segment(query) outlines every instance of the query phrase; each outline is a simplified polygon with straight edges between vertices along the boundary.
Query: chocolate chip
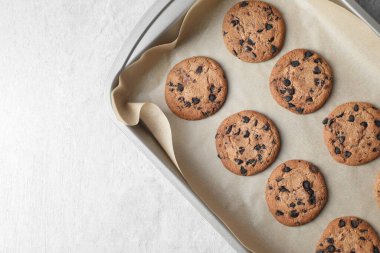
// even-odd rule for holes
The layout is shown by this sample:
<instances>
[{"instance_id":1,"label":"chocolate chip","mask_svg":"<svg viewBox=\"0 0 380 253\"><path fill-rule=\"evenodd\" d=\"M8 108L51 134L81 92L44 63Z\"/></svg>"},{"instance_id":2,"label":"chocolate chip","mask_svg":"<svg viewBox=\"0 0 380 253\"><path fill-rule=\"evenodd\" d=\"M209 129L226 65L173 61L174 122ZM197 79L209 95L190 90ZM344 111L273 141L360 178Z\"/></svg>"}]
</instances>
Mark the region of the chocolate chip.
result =
<instances>
[{"instance_id":1,"label":"chocolate chip","mask_svg":"<svg viewBox=\"0 0 380 253\"><path fill-rule=\"evenodd\" d=\"M295 89L293 88L288 88L287 91L290 95L294 95L295 93Z\"/></svg>"},{"instance_id":2,"label":"chocolate chip","mask_svg":"<svg viewBox=\"0 0 380 253\"><path fill-rule=\"evenodd\" d=\"M359 124L365 128L369 127L368 126L368 123L366 122L362 122Z\"/></svg>"},{"instance_id":3,"label":"chocolate chip","mask_svg":"<svg viewBox=\"0 0 380 253\"><path fill-rule=\"evenodd\" d=\"M359 221L357 220L352 220L351 223L351 227L353 228L357 228L359 224Z\"/></svg>"},{"instance_id":4,"label":"chocolate chip","mask_svg":"<svg viewBox=\"0 0 380 253\"><path fill-rule=\"evenodd\" d=\"M321 58L316 58L314 61L314 63L321 63L322 59L321 61Z\"/></svg>"},{"instance_id":5,"label":"chocolate chip","mask_svg":"<svg viewBox=\"0 0 380 253\"><path fill-rule=\"evenodd\" d=\"M228 33L226 31L223 31L223 36L224 36Z\"/></svg>"},{"instance_id":6,"label":"chocolate chip","mask_svg":"<svg viewBox=\"0 0 380 253\"><path fill-rule=\"evenodd\" d=\"M327 238L326 241L331 244L334 244L334 239L332 238Z\"/></svg>"},{"instance_id":7,"label":"chocolate chip","mask_svg":"<svg viewBox=\"0 0 380 253\"><path fill-rule=\"evenodd\" d=\"M377 140L380 140L380 134L377 134L376 138L377 136Z\"/></svg>"},{"instance_id":8,"label":"chocolate chip","mask_svg":"<svg viewBox=\"0 0 380 253\"><path fill-rule=\"evenodd\" d=\"M319 173L319 169L315 166L313 165L312 164L309 168L310 171L315 174L318 173Z\"/></svg>"},{"instance_id":9,"label":"chocolate chip","mask_svg":"<svg viewBox=\"0 0 380 253\"><path fill-rule=\"evenodd\" d=\"M345 157L348 158L351 156L351 152L347 151L345 151L344 154Z\"/></svg>"},{"instance_id":10,"label":"chocolate chip","mask_svg":"<svg viewBox=\"0 0 380 253\"><path fill-rule=\"evenodd\" d=\"M298 200L297 203L297 205L304 205L304 203L300 200Z\"/></svg>"},{"instance_id":11,"label":"chocolate chip","mask_svg":"<svg viewBox=\"0 0 380 253\"><path fill-rule=\"evenodd\" d=\"M171 82L169 82L169 86L171 87L175 85Z\"/></svg>"},{"instance_id":12,"label":"chocolate chip","mask_svg":"<svg viewBox=\"0 0 380 253\"><path fill-rule=\"evenodd\" d=\"M314 193L310 195L308 201L310 205L314 205L316 202L316 198L314 194Z\"/></svg>"},{"instance_id":13,"label":"chocolate chip","mask_svg":"<svg viewBox=\"0 0 380 253\"><path fill-rule=\"evenodd\" d=\"M232 127L234 126L230 125L226 130L226 134L228 134L232 131Z\"/></svg>"},{"instance_id":14,"label":"chocolate chip","mask_svg":"<svg viewBox=\"0 0 380 253\"><path fill-rule=\"evenodd\" d=\"M248 1L243 1L240 3L240 7L245 7L249 4Z\"/></svg>"},{"instance_id":15,"label":"chocolate chip","mask_svg":"<svg viewBox=\"0 0 380 253\"><path fill-rule=\"evenodd\" d=\"M202 66L198 66L195 72L197 74L201 74L203 70L203 67Z\"/></svg>"},{"instance_id":16,"label":"chocolate chip","mask_svg":"<svg viewBox=\"0 0 380 253\"><path fill-rule=\"evenodd\" d=\"M243 162L243 160L239 159L234 159L235 163L238 165L242 164Z\"/></svg>"},{"instance_id":17,"label":"chocolate chip","mask_svg":"<svg viewBox=\"0 0 380 253\"><path fill-rule=\"evenodd\" d=\"M306 98L306 102L313 102L313 98L309 96L309 97Z\"/></svg>"},{"instance_id":18,"label":"chocolate chip","mask_svg":"<svg viewBox=\"0 0 380 253\"><path fill-rule=\"evenodd\" d=\"M319 250L317 251L315 252L317 253L324 253L324 250ZM324 244L320 245L320 246L324 246L322 245Z\"/></svg>"},{"instance_id":19,"label":"chocolate chip","mask_svg":"<svg viewBox=\"0 0 380 253\"><path fill-rule=\"evenodd\" d=\"M240 39L242 40L239 40L239 44L242 46L244 44L244 40Z\"/></svg>"},{"instance_id":20,"label":"chocolate chip","mask_svg":"<svg viewBox=\"0 0 380 253\"><path fill-rule=\"evenodd\" d=\"M296 107L296 112L300 114L302 114L304 110L304 108L302 108L298 107L297 109Z\"/></svg>"},{"instance_id":21,"label":"chocolate chip","mask_svg":"<svg viewBox=\"0 0 380 253\"><path fill-rule=\"evenodd\" d=\"M264 30L262 29L257 30L258 33L260 33Z\"/></svg>"},{"instance_id":22,"label":"chocolate chip","mask_svg":"<svg viewBox=\"0 0 380 253\"><path fill-rule=\"evenodd\" d=\"M248 130L244 133L243 137L245 138L248 138L250 135L249 131Z\"/></svg>"},{"instance_id":23,"label":"chocolate chip","mask_svg":"<svg viewBox=\"0 0 380 253\"><path fill-rule=\"evenodd\" d=\"M346 223L345 221L341 219L341 221L340 219L338 225L340 228L345 227Z\"/></svg>"},{"instance_id":24,"label":"chocolate chip","mask_svg":"<svg viewBox=\"0 0 380 253\"><path fill-rule=\"evenodd\" d=\"M258 123L258 120L257 119L255 120L253 125L256 127Z\"/></svg>"},{"instance_id":25,"label":"chocolate chip","mask_svg":"<svg viewBox=\"0 0 380 253\"><path fill-rule=\"evenodd\" d=\"M361 236L362 237L359 237L360 240L365 241L366 239L365 238Z\"/></svg>"},{"instance_id":26,"label":"chocolate chip","mask_svg":"<svg viewBox=\"0 0 380 253\"><path fill-rule=\"evenodd\" d=\"M260 154L258 154L258 161L262 161L262 155Z\"/></svg>"},{"instance_id":27,"label":"chocolate chip","mask_svg":"<svg viewBox=\"0 0 380 253\"><path fill-rule=\"evenodd\" d=\"M353 108L355 112L356 110L356 113L359 109L359 107L356 103Z\"/></svg>"},{"instance_id":28,"label":"chocolate chip","mask_svg":"<svg viewBox=\"0 0 380 253\"><path fill-rule=\"evenodd\" d=\"M300 65L300 62L298 61L291 61L291 65L294 67L296 67Z\"/></svg>"},{"instance_id":29,"label":"chocolate chip","mask_svg":"<svg viewBox=\"0 0 380 253\"><path fill-rule=\"evenodd\" d=\"M335 154L340 154L341 152L340 148L336 147L335 148L334 152L335 150Z\"/></svg>"},{"instance_id":30,"label":"chocolate chip","mask_svg":"<svg viewBox=\"0 0 380 253\"><path fill-rule=\"evenodd\" d=\"M264 132L265 131L269 131L270 129L270 127L268 123L266 123L263 127Z\"/></svg>"},{"instance_id":31,"label":"chocolate chip","mask_svg":"<svg viewBox=\"0 0 380 253\"><path fill-rule=\"evenodd\" d=\"M273 27L274 26L268 23L265 25L266 30L271 30Z\"/></svg>"},{"instance_id":32,"label":"chocolate chip","mask_svg":"<svg viewBox=\"0 0 380 253\"><path fill-rule=\"evenodd\" d=\"M185 100L184 97L180 97L179 96L178 101L183 102Z\"/></svg>"},{"instance_id":33,"label":"chocolate chip","mask_svg":"<svg viewBox=\"0 0 380 253\"><path fill-rule=\"evenodd\" d=\"M335 252L336 249L334 245L329 245L326 249L326 251L330 253Z\"/></svg>"},{"instance_id":34,"label":"chocolate chip","mask_svg":"<svg viewBox=\"0 0 380 253\"><path fill-rule=\"evenodd\" d=\"M248 38L247 41L248 44L253 46L254 44L255 46L255 42L250 38Z\"/></svg>"},{"instance_id":35,"label":"chocolate chip","mask_svg":"<svg viewBox=\"0 0 380 253\"><path fill-rule=\"evenodd\" d=\"M268 41L269 43L270 41L270 43L274 41L274 37L271 37Z\"/></svg>"},{"instance_id":36,"label":"chocolate chip","mask_svg":"<svg viewBox=\"0 0 380 253\"><path fill-rule=\"evenodd\" d=\"M248 123L250 120L250 118L246 116L243 116L243 121L244 123Z\"/></svg>"},{"instance_id":37,"label":"chocolate chip","mask_svg":"<svg viewBox=\"0 0 380 253\"><path fill-rule=\"evenodd\" d=\"M338 136L338 140L340 144L343 144L345 140L345 136Z\"/></svg>"},{"instance_id":38,"label":"chocolate chip","mask_svg":"<svg viewBox=\"0 0 380 253\"><path fill-rule=\"evenodd\" d=\"M373 246L373 253L380 253L380 251L378 247L377 246Z\"/></svg>"},{"instance_id":39,"label":"chocolate chip","mask_svg":"<svg viewBox=\"0 0 380 253\"><path fill-rule=\"evenodd\" d=\"M180 83L178 83L177 86L177 90L180 92L182 92L184 89L183 85Z\"/></svg>"},{"instance_id":40,"label":"chocolate chip","mask_svg":"<svg viewBox=\"0 0 380 253\"><path fill-rule=\"evenodd\" d=\"M211 84L210 89L210 93L214 93L215 87L213 84Z\"/></svg>"},{"instance_id":41,"label":"chocolate chip","mask_svg":"<svg viewBox=\"0 0 380 253\"><path fill-rule=\"evenodd\" d=\"M305 54L306 59L307 58L313 56L313 53L310 51L306 51Z\"/></svg>"},{"instance_id":42,"label":"chocolate chip","mask_svg":"<svg viewBox=\"0 0 380 253\"><path fill-rule=\"evenodd\" d=\"M244 49L246 52L251 51L252 51L252 48L248 46L247 45Z\"/></svg>"},{"instance_id":43,"label":"chocolate chip","mask_svg":"<svg viewBox=\"0 0 380 253\"><path fill-rule=\"evenodd\" d=\"M317 66L316 66L313 71L314 74L320 74L321 72L320 68Z\"/></svg>"},{"instance_id":44,"label":"chocolate chip","mask_svg":"<svg viewBox=\"0 0 380 253\"><path fill-rule=\"evenodd\" d=\"M271 46L271 53L273 54L277 52L278 48L276 46L272 45Z\"/></svg>"},{"instance_id":45,"label":"chocolate chip","mask_svg":"<svg viewBox=\"0 0 380 253\"><path fill-rule=\"evenodd\" d=\"M252 51L252 56L255 58L258 56L253 52Z\"/></svg>"},{"instance_id":46,"label":"chocolate chip","mask_svg":"<svg viewBox=\"0 0 380 253\"><path fill-rule=\"evenodd\" d=\"M321 80L317 78L314 79L314 84L317 86L321 84Z\"/></svg>"},{"instance_id":47,"label":"chocolate chip","mask_svg":"<svg viewBox=\"0 0 380 253\"><path fill-rule=\"evenodd\" d=\"M266 149L266 145L264 144L262 144L261 147L261 149Z\"/></svg>"},{"instance_id":48,"label":"chocolate chip","mask_svg":"<svg viewBox=\"0 0 380 253\"><path fill-rule=\"evenodd\" d=\"M352 115L351 114L348 118L349 123L350 122L354 122L355 121L355 117Z\"/></svg>"},{"instance_id":49,"label":"chocolate chip","mask_svg":"<svg viewBox=\"0 0 380 253\"><path fill-rule=\"evenodd\" d=\"M217 97L213 94L210 94L209 96L209 100L212 102L214 102L216 98Z\"/></svg>"},{"instance_id":50,"label":"chocolate chip","mask_svg":"<svg viewBox=\"0 0 380 253\"><path fill-rule=\"evenodd\" d=\"M257 163L256 159L249 159L248 161L247 159L246 165L254 165L252 166L256 165L256 161Z\"/></svg>"},{"instance_id":51,"label":"chocolate chip","mask_svg":"<svg viewBox=\"0 0 380 253\"><path fill-rule=\"evenodd\" d=\"M288 102L292 100L293 98L293 96L289 95L287 96L284 97L284 98L286 102Z\"/></svg>"},{"instance_id":52,"label":"chocolate chip","mask_svg":"<svg viewBox=\"0 0 380 253\"><path fill-rule=\"evenodd\" d=\"M190 107L191 105L191 103L187 101L184 103L185 108L186 107Z\"/></svg>"},{"instance_id":53,"label":"chocolate chip","mask_svg":"<svg viewBox=\"0 0 380 253\"><path fill-rule=\"evenodd\" d=\"M240 168L240 173L245 176L247 175L247 171L242 165Z\"/></svg>"},{"instance_id":54,"label":"chocolate chip","mask_svg":"<svg viewBox=\"0 0 380 253\"><path fill-rule=\"evenodd\" d=\"M261 145L260 144L256 144L258 145L255 145L254 149L258 151L259 150L261 149Z\"/></svg>"},{"instance_id":55,"label":"chocolate chip","mask_svg":"<svg viewBox=\"0 0 380 253\"><path fill-rule=\"evenodd\" d=\"M288 107L291 108L295 107L295 105L291 103L288 103Z\"/></svg>"},{"instance_id":56,"label":"chocolate chip","mask_svg":"<svg viewBox=\"0 0 380 253\"><path fill-rule=\"evenodd\" d=\"M236 57L237 55L237 54L236 50L233 49L233 53Z\"/></svg>"},{"instance_id":57,"label":"chocolate chip","mask_svg":"<svg viewBox=\"0 0 380 253\"><path fill-rule=\"evenodd\" d=\"M309 181L306 180L302 182L304 183L302 184L304 189L307 191L310 191L311 189L311 185Z\"/></svg>"},{"instance_id":58,"label":"chocolate chip","mask_svg":"<svg viewBox=\"0 0 380 253\"><path fill-rule=\"evenodd\" d=\"M240 23L239 20L235 19L231 21L231 23L233 26L234 27Z\"/></svg>"},{"instance_id":59,"label":"chocolate chip","mask_svg":"<svg viewBox=\"0 0 380 253\"><path fill-rule=\"evenodd\" d=\"M200 101L200 99L195 97L193 98L192 99L192 103L194 104L198 104Z\"/></svg>"},{"instance_id":60,"label":"chocolate chip","mask_svg":"<svg viewBox=\"0 0 380 253\"><path fill-rule=\"evenodd\" d=\"M275 214L277 215L275 216L281 216L285 214L281 211L279 210L278 210L277 210Z\"/></svg>"},{"instance_id":61,"label":"chocolate chip","mask_svg":"<svg viewBox=\"0 0 380 253\"><path fill-rule=\"evenodd\" d=\"M299 214L296 210L292 210L290 213L290 215L292 218L296 218L300 215Z\"/></svg>"},{"instance_id":62,"label":"chocolate chip","mask_svg":"<svg viewBox=\"0 0 380 253\"><path fill-rule=\"evenodd\" d=\"M324 118L322 122L325 126L328 122L328 118Z\"/></svg>"},{"instance_id":63,"label":"chocolate chip","mask_svg":"<svg viewBox=\"0 0 380 253\"><path fill-rule=\"evenodd\" d=\"M279 90L281 94L285 94L286 92L286 90L282 89Z\"/></svg>"},{"instance_id":64,"label":"chocolate chip","mask_svg":"<svg viewBox=\"0 0 380 253\"><path fill-rule=\"evenodd\" d=\"M375 120L375 125L378 127L380 127L380 120Z\"/></svg>"},{"instance_id":65,"label":"chocolate chip","mask_svg":"<svg viewBox=\"0 0 380 253\"><path fill-rule=\"evenodd\" d=\"M343 111L342 113L336 116L336 118L340 118L343 117L344 113Z\"/></svg>"},{"instance_id":66,"label":"chocolate chip","mask_svg":"<svg viewBox=\"0 0 380 253\"><path fill-rule=\"evenodd\" d=\"M285 86L287 86L291 85L291 81L288 79L284 79L284 81L283 81Z\"/></svg>"},{"instance_id":67,"label":"chocolate chip","mask_svg":"<svg viewBox=\"0 0 380 253\"><path fill-rule=\"evenodd\" d=\"M239 153L242 154L244 153L245 149L244 147L239 147Z\"/></svg>"},{"instance_id":68,"label":"chocolate chip","mask_svg":"<svg viewBox=\"0 0 380 253\"><path fill-rule=\"evenodd\" d=\"M289 192L289 190L284 186L280 186L279 189L280 192Z\"/></svg>"},{"instance_id":69,"label":"chocolate chip","mask_svg":"<svg viewBox=\"0 0 380 253\"><path fill-rule=\"evenodd\" d=\"M297 205L296 204L292 202L291 204L290 202L290 207L293 208Z\"/></svg>"}]
</instances>

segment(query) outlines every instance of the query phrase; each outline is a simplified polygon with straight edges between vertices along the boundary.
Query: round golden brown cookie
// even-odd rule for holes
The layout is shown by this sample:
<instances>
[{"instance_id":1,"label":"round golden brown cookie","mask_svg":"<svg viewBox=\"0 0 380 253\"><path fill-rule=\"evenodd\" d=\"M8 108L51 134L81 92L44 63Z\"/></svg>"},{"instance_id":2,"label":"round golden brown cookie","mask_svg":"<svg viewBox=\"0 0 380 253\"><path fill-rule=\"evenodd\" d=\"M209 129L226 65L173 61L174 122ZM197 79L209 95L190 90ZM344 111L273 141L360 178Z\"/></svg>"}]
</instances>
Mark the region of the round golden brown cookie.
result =
<instances>
[{"instance_id":1,"label":"round golden brown cookie","mask_svg":"<svg viewBox=\"0 0 380 253\"><path fill-rule=\"evenodd\" d=\"M264 115L254 111L247 110L232 115L225 119L219 126L215 139L218 156L221 160L224 166L232 172L238 175L248 176L256 174L264 170L275 160L280 148L280 137L277 129L274 123Z\"/></svg>"},{"instance_id":2,"label":"round golden brown cookie","mask_svg":"<svg viewBox=\"0 0 380 253\"><path fill-rule=\"evenodd\" d=\"M307 114L315 111L322 107L330 95L333 85L333 72L325 59L324 59L314 51L302 49L295 49L282 56L273 68L270 78L270 86L271 94L278 104L292 112L300 114Z\"/></svg>"},{"instance_id":3,"label":"round golden brown cookie","mask_svg":"<svg viewBox=\"0 0 380 253\"><path fill-rule=\"evenodd\" d=\"M328 193L324 178L322 174L317 167L309 162L301 160L291 160L279 165L271 174L268 180L266 190L266 201L270 211L276 220L285 225L290 226L299 226L308 223L317 217L326 204L328 197Z\"/></svg>"},{"instance_id":4,"label":"round golden brown cookie","mask_svg":"<svg viewBox=\"0 0 380 253\"><path fill-rule=\"evenodd\" d=\"M236 4L225 14L223 24L223 34L224 42L228 50L240 59L246 62L262 62L273 58L281 49L283 45L285 36L285 23L279 11L273 6L264 2L250 0L252 1L243 1Z\"/></svg>"},{"instance_id":5,"label":"round golden brown cookie","mask_svg":"<svg viewBox=\"0 0 380 253\"><path fill-rule=\"evenodd\" d=\"M225 101L227 94L227 82L222 68L217 62L207 57L191 57L180 62L173 67L170 71L167 78L165 88L165 96L166 102L171 111L179 117L188 120L197 120L205 118L213 114L219 110Z\"/></svg>"},{"instance_id":6,"label":"round golden brown cookie","mask_svg":"<svg viewBox=\"0 0 380 253\"><path fill-rule=\"evenodd\" d=\"M324 231L317 245L315 253L331 253L335 252L348 253L380 253L380 242L377 234L375 230L365 221L359 218L347 216L348 217L344 217L338 218L330 222Z\"/></svg>"},{"instance_id":7,"label":"round golden brown cookie","mask_svg":"<svg viewBox=\"0 0 380 253\"><path fill-rule=\"evenodd\" d=\"M379 206L380 208L380 173L377 178L377 180L375 184L375 196L377 200Z\"/></svg>"},{"instance_id":8,"label":"round golden brown cookie","mask_svg":"<svg viewBox=\"0 0 380 253\"><path fill-rule=\"evenodd\" d=\"M360 165L372 161L380 156L380 111L371 104L362 102L350 102L337 106L328 117L323 120L324 128L324 140L332 157L338 162L349 165Z\"/></svg>"}]
</instances>

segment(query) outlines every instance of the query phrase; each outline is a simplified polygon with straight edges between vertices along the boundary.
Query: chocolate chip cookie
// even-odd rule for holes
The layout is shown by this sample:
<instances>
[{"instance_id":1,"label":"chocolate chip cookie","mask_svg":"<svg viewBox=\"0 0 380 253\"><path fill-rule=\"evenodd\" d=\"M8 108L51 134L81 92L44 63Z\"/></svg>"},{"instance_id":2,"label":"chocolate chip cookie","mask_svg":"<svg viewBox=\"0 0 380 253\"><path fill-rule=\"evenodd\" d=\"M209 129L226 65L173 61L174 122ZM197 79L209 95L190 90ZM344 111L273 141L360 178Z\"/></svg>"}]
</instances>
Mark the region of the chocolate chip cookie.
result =
<instances>
[{"instance_id":1,"label":"chocolate chip cookie","mask_svg":"<svg viewBox=\"0 0 380 253\"><path fill-rule=\"evenodd\" d=\"M371 104L362 102L350 102L337 106L328 117L323 120L324 128L324 140L332 157L339 162L348 165L359 165L367 163L379 157L380 155L380 111Z\"/></svg>"},{"instance_id":2,"label":"chocolate chip cookie","mask_svg":"<svg viewBox=\"0 0 380 253\"><path fill-rule=\"evenodd\" d=\"M267 3L260 1L254 1L243 1L236 4L225 14L223 24L223 36L225 45L230 52L240 59L246 62L262 62L273 58L281 49L283 45L285 36L285 22L279 11L273 6Z\"/></svg>"},{"instance_id":3,"label":"chocolate chip cookie","mask_svg":"<svg viewBox=\"0 0 380 253\"><path fill-rule=\"evenodd\" d=\"M301 160L291 160L279 165L271 174L268 180L266 188L266 201L270 211L276 220L285 225L290 226L299 226L308 223L317 217L326 204L328 197L328 192L323 175L317 167L309 162Z\"/></svg>"},{"instance_id":4,"label":"chocolate chip cookie","mask_svg":"<svg viewBox=\"0 0 380 253\"><path fill-rule=\"evenodd\" d=\"M347 216L348 217L344 217L338 218L329 223L327 227L324 231L320 239L316 248L316 253L330 253L334 252L351 253L380 253L380 242L377 234L375 230L365 221L359 218Z\"/></svg>"},{"instance_id":5,"label":"chocolate chip cookie","mask_svg":"<svg viewBox=\"0 0 380 253\"><path fill-rule=\"evenodd\" d=\"M264 170L275 160L280 148L280 137L277 129L275 125L272 121L262 114L254 111L247 110L232 115L227 118L220 124L215 137L216 148L219 156L224 166L232 172L238 175L248 176L256 174Z\"/></svg>"},{"instance_id":6,"label":"chocolate chip cookie","mask_svg":"<svg viewBox=\"0 0 380 253\"><path fill-rule=\"evenodd\" d=\"M375 184L375 196L377 200L379 206L380 208L380 173L377 178L377 180Z\"/></svg>"},{"instance_id":7,"label":"chocolate chip cookie","mask_svg":"<svg viewBox=\"0 0 380 253\"><path fill-rule=\"evenodd\" d=\"M207 57L191 57L180 62L173 67L170 71L167 78L165 88L165 96L166 102L171 111L179 117L188 120L197 120L205 118L217 112L221 107L225 101L227 94L227 81L225 77L224 72L220 65L215 61Z\"/></svg>"},{"instance_id":8,"label":"chocolate chip cookie","mask_svg":"<svg viewBox=\"0 0 380 253\"><path fill-rule=\"evenodd\" d=\"M270 77L270 86L271 94L278 104L292 112L300 114L307 114L315 111L322 107L330 95L333 85L333 72L326 60L314 51L303 49L295 49L282 56L279 61L275 64Z\"/></svg>"}]
</instances>

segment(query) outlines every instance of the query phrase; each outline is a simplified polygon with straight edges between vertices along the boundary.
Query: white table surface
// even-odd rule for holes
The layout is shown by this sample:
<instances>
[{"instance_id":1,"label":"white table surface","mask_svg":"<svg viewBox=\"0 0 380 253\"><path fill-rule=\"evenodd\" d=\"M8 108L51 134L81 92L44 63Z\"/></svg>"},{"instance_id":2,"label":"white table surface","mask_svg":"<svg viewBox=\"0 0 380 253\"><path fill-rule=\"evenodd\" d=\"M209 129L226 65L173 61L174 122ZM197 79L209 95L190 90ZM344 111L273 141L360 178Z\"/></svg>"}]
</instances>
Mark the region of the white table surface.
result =
<instances>
[{"instance_id":1,"label":"white table surface","mask_svg":"<svg viewBox=\"0 0 380 253\"><path fill-rule=\"evenodd\" d=\"M107 73L123 42L139 19L155 0L0 0L0 196L0 252L208 252L232 252L231 248L150 163L121 133L114 125L104 111L102 80Z\"/></svg>"}]
</instances>

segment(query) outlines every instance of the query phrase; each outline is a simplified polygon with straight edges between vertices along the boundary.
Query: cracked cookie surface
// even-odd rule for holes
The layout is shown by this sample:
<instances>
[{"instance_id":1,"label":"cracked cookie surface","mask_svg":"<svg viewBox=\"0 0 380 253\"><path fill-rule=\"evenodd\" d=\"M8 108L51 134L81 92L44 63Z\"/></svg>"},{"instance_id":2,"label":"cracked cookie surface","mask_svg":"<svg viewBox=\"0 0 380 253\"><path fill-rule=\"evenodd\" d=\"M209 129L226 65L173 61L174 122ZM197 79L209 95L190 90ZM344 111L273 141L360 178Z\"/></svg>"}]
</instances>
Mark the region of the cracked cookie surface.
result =
<instances>
[{"instance_id":1,"label":"cracked cookie surface","mask_svg":"<svg viewBox=\"0 0 380 253\"><path fill-rule=\"evenodd\" d=\"M166 102L171 111L179 117L188 120L199 120L210 116L218 111L225 101L227 94L227 81L225 77L224 72L220 65L214 59L199 56L186 59L176 64L170 71L167 78L165 86L165 96Z\"/></svg>"},{"instance_id":2,"label":"cracked cookie surface","mask_svg":"<svg viewBox=\"0 0 380 253\"><path fill-rule=\"evenodd\" d=\"M351 253L380 253L380 242L377 234L375 230L365 221L360 218L347 216L335 219L328 224L321 237L317 245L315 253L328 253L332 252Z\"/></svg>"},{"instance_id":3,"label":"cracked cookie surface","mask_svg":"<svg viewBox=\"0 0 380 253\"><path fill-rule=\"evenodd\" d=\"M278 62L275 65L271 73L270 80L270 86L271 94L278 104L292 112L299 114L306 114L311 113L321 108L328 98L331 92L333 85L333 72L326 60L314 51L303 49L295 49L282 56Z\"/></svg>"},{"instance_id":4,"label":"cracked cookie surface","mask_svg":"<svg viewBox=\"0 0 380 253\"><path fill-rule=\"evenodd\" d=\"M324 128L324 140L332 157L337 161L341 163L353 166L367 163L379 157L380 155L380 111L371 104L362 102L350 102L338 106L332 111L328 117L323 120Z\"/></svg>"},{"instance_id":5,"label":"cracked cookie surface","mask_svg":"<svg viewBox=\"0 0 380 253\"><path fill-rule=\"evenodd\" d=\"M248 62L262 62L273 58L281 49L283 45L285 36L285 22L279 11L273 6L267 3L260 1L254 1L243 1L236 4L225 14L223 22L223 36L225 45L229 51L241 60Z\"/></svg>"},{"instance_id":6,"label":"cracked cookie surface","mask_svg":"<svg viewBox=\"0 0 380 253\"><path fill-rule=\"evenodd\" d=\"M267 182L266 191L266 201L270 211L276 220L285 225L290 226L299 226L308 223L317 217L326 204L328 197L328 192L323 175L317 167L309 162L302 160L291 160L279 165L271 174Z\"/></svg>"},{"instance_id":7,"label":"cracked cookie surface","mask_svg":"<svg viewBox=\"0 0 380 253\"><path fill-rule=\"evenodd\" d=\"M220 159L225 167L232 172L238 175L249 176L256 174L266 169L275 160L280 148L280 137L277 129L275 125L272 121L262 114L254 111L247 110L232 115L227 118L220 124L215 137L216 148Z\"/></svg>"}]
</instances>

